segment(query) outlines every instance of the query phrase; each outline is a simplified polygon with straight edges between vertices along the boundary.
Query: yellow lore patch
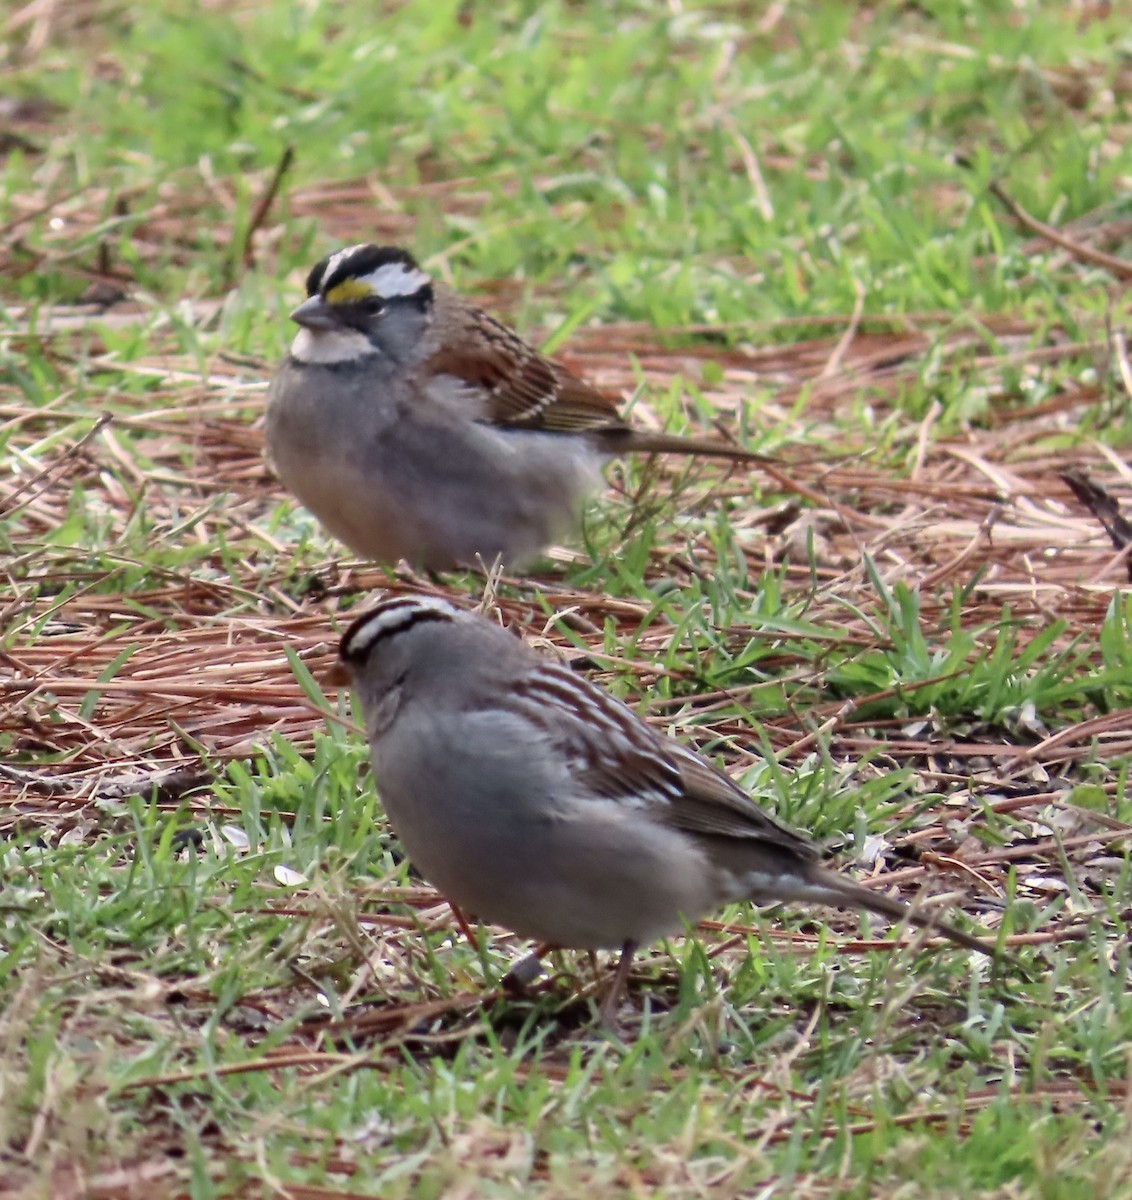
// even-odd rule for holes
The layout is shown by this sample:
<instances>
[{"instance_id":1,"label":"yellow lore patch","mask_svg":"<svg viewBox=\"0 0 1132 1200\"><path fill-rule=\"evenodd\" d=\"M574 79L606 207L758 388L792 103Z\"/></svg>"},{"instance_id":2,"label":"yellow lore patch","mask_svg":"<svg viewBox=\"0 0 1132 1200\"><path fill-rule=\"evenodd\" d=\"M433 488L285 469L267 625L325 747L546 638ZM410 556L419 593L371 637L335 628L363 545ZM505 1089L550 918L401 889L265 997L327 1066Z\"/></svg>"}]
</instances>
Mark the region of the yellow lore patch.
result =
<instances>
[{"instance_id":1,"label":"yellow lore patch","mask_svg":"<svg viewBox=\"0 0 1132 1200\"><path fill-rule=\"evenodd\" d=\"M370 297L373 293L372 287L366 282L357 278L349 278L331 288L325 295L325 300L330 304L342 304Z\"/></svg>"}]
</instances>

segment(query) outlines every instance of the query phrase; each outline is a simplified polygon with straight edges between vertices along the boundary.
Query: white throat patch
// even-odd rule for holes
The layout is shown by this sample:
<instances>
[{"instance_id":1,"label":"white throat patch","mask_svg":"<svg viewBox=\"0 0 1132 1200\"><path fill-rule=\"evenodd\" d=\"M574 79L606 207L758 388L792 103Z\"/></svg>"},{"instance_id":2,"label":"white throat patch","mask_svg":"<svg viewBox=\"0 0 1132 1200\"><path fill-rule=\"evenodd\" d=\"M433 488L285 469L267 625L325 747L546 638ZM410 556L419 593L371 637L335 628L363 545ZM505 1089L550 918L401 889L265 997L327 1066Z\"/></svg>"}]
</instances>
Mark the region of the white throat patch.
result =
<instances>
[{"instance_id":1,"label":"white throat patch","mask_svg":"<svg viewBox=\"0 0 1132 1200\"><path fill-rule=\"evenodd\" d=\"M332 364L357 360L377 353L376 349L364 335L356 330L334 329L317 331L302 327L295 336L290 347L290 355L298 362L320 364Z\"/></svg>"}]
</instances>

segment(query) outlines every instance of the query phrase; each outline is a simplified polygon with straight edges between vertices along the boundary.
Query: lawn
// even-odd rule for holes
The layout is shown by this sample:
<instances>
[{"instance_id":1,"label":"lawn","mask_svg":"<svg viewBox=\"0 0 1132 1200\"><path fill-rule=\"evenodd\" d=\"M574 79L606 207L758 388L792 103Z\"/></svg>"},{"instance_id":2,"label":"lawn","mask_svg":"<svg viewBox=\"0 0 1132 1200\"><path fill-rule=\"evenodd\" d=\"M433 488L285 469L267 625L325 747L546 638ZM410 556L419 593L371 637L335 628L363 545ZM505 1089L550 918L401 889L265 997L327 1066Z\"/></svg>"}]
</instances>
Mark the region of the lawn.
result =
<instances>
[{"instance_id":1,"label":"lawn","mask_svg":"<svg viewBox=\"0 0 1132 1200\"><path fill-rule=\"evenodd\" d=\"M0 11L0 290L0 997L0 1195L26 1197L646 1197L1132 1197L1132 866L1132 590L1119 508L1132 498L1128 283L1132 276L1132 40L1121 4L1025 2L860 5L634 2L170 0L39 0ZM445 902L412 873L382 815L350 698L326 678L350 615L382 589L493 600L507 620L727 770L763 805L818 839L834 865L998 939L1003 966L855 913L739 906L640 957L618 1033L595 1023L600 983L585 955L564 953L530 998L507 995L500 978L525 947L503 929L466 939ZM398 244L598 384L624 393L635 423L700 435L721 432L776 460L773 472L662 458L613 463L581 535L523 576L419 578L352 558L277 484L263 458L263 398L310 265L330 249L362 240Z\"/></svg>"}]
</instances>

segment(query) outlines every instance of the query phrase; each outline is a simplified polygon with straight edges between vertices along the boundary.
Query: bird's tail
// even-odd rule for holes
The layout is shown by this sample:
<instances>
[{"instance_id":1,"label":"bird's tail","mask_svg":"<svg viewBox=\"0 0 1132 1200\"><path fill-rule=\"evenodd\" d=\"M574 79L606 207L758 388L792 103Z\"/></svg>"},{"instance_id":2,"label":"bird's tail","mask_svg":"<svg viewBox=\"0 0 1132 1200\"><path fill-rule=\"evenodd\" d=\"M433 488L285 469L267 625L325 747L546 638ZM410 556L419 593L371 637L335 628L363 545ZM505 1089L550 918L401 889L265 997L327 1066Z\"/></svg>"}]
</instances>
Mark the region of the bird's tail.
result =
<instances>
[{"instance_id":1,"label":"bird's tail","mask_svg":"<svg viewBox=\"0 0 1132 1200\"><path fill-rule=\"evenodd\" d=\"M928 912L861 886L839 875L816 866L810 866L799 890L798 898L838 907L857 907L940 934L962 947L993 957L1000 956L997 947L970 934Z\"/></svg>"},{"instance_id":2,"label":"bird's tail","mask_svg":"<svg viewBox=\"0 0 1132 1200\"><path fill-rule=\"evenodd\" d=\"M603 452L617 456L626 453L673 453L723 458L735 461L768 464L776 460L727 442L678 436L618 426L594 431L590 434L599 444Z\"/></svg>"}]
</instances>

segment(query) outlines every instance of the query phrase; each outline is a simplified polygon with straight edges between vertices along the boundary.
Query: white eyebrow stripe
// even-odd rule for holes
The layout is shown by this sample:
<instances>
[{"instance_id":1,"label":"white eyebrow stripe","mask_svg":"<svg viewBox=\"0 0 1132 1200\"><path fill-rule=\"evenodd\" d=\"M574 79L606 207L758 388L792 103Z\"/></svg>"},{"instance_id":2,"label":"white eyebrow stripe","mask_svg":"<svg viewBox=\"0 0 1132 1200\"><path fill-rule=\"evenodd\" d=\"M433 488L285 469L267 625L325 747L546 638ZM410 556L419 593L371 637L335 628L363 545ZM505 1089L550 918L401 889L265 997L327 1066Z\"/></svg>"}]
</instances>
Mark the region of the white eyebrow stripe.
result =
<instances>
[{"instance_id":1,"label":"white eyebrow stripe","mask_svg":"<svg viewBox=\"0 0 1132 1200\"><path fill-rule=\"evenodd\" d=\"M418 269L410 269L400 262L385 264L367 275L359 277L361 282L368 284L375 295L384 297L409 296L415 295L425 286L431 283L431 277L425 272Z\"/></svg>"}]
</instances>

